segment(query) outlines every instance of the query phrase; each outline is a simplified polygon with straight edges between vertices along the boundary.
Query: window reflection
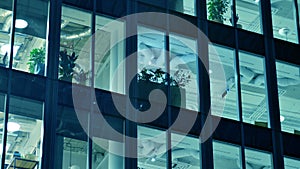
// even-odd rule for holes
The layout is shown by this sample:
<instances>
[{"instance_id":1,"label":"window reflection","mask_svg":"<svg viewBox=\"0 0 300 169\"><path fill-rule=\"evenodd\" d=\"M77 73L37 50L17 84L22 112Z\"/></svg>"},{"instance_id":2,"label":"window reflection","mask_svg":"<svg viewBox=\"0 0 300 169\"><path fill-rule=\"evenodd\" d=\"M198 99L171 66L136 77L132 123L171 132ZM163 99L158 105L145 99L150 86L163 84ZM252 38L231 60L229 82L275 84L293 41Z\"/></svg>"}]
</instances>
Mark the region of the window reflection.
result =
<instances>
[{"instance_id":1,"label":"window reflection","mask_svg":"<svg viewBox=\"0 0 300 169\"><path fill-rule=\"evenodd\" d=\"M280 62L276 62L277 75L278 93L279 100L280 114L281 125L282 131L288 132L291 133L300 134L300 119L299 121L300 113L299 115L300 109L299 102L300 98L300 94L297 93L300 91L300 67L295 65L293 65L286 63Z\"/></svg>"},{"instance_id":2,"label":"window reflection","mask_svg":"<svg viewBox=\"0 0 300 169\"><path fill-rule=\"evenodd\" d=\"M115 92L121 93L125 93L125 86L124 82L125 68L123 60L125 57L125 42L120 40L124 39L125 29L125 24L122 22L100 16L96 16L96 25L95 40L96 38L95 47L95 60L94 64L95 74L95 87Z\"/></svg>"},{"instance_id":3,"label":"window reflection","mask_svg":"<svg viewBox=\"0 0 300 169\"><path fill-rule=\"evenodd\" d=\"M287 169L295 169L299 168L300 164L300 160L295 158L285 157L284 158L284 168Z\"/></svg>"},{"instance_id":4,"label":"window reflection","mask_svg":"<svg viewBox=\"0 0 300 169\"><path fill-rule=\"evenodd\" d=\"M259 8L260 2L256 0L236 0L236 8L237 18L236 16L237 27L243 29L253 32L257 33L261 33L262 32L261 19L260 9Z\"/></svg>"},{"instance_id":5,"label":"window reflection","mask_svg":"<svg viewBox=\"0 0 300 169\"><path fill-rule=\"evenodd\" d=\"M246 169L262 168L271 169L273 168L272 159L272 157L270 153L263 152L251 149L245 149L245 155L246 165Z\"/></svg>"},{"instance_id":6,"label":"window reflection","mask_svg":"<svg viewBox=\"0 0 300 169\"><path fill-rule=\"evenodd\" d=\"M242 168L241 166L240 147L233 145L225 143L220 142L218 141L214 141L213 144L213 151L214 165L214 169L235 168L234 169Z\"/></svg>"},{"instance_id":7,"label":"window reflection","mask_svg":"<svg viewBox=\"0 0 300 169\"><path fill-rule=\"evenodd\" d=\"M194 16L196 15L195 12L195 0L169 0L169 6L171 10L175 10L175 11L190 15Z\"/></svg>"},{"instance_id":8,"label":"window reflection","mask_svg":"<svg viewBox=\"0 0 300 169\"><path fill-rule=\"evenodd\" d=\"M226 118L238 120L238 113L236 109L236 90L235 79L234 56L234 50L216 45L209 45L209 71L208 71L210 78L211 100L211 109L212 115L220 116Z\"/></svg>"},{"instance_id":9,"label":"window reflection","mask_svg":"<svg viewBox=\"0 0 300 169\"><path fill-rule=\"evenodd\" d=\"M89 38L91 34L91 15L88 13L63 6L62 8L61 29L60 43L59 66L59 79L62 80L77 83L84 85L88 85L89 83L90 61L90 47L89 49L90 43Z\"/></svg>"},{"instance_id":10,"label":"window reflection","mask_svg":"<svg viewBox=\"0 0 300 169\"><path fill-rule=\"evenodd\" d=\"M184 168L195 169L199 169L201 164L200 159L199 140L198 138L189 137L187 136L183 136L179 134L172 133L171 136L172 141L171 143L173 147L172 148L172 164L173 168Z\"/></svg>"},{"instance_id":11,"label":"window reflection","mask_svg":"<svg viewBox=\"0 0 300 169\"><path fill-rule=\"evenodd\" d=\"M15 167L31 166L31 167L40 165L41 152L42 144L41 146L42 130L42 124L43 104L40 102L19 97L11 96L10 99L10 109L8 121L7 136L7 151L5 159L5 164L9 165L13 165L14 161L18 165L20 165Z\"/></svg>"},{"instance_id":12,"label":"window reflection","mask_svg":"<svg viewBox=\"0 0 300 169\"><path fill-rule=\"evenodd\" d=\"M12 19L12 1L0 1L0 24L2 24L2 27L0 33L0 66L7 67L8 67L10 55L10 30Z\"/></svg>"},{"instance_id":13,"label":"window reflection","mask_svg":"<svg viewBox=\"0 0 300 169\"><path fill-rule=\"evenodd\" d=\"M15 25L16 28L15 33L13 51L13 68L19 70L28 72L40 75L45 75L46 42L48 10L48 1L38 0L31 0L27 1L17 1L17 9Z\"/></svg>"},{"instance_id":14,"label":"window reflection","mask_svg":"<svg viewBox=\"0 0 300 169\"><path fill-rule=\"evenodd\" d=\"M164 168L166 168L167 161L166 160L166 136L165 132L158 130L146 127L138 126L138 168L143 169Z\"/></svg>"},{"instance_id":15,"label":"window reflection","mask_svg":"<svg viewBox=\"0 0 300 169\"><path fill-rule=\"evenodd\" d=\"M207 3L207 16L209 20L223 24L229 25L233 25L230 23L231 13L231 5L232 1L230 0L208 0Z\"/></svg>"},{"instance_id":16,"label":"window reflection","mask_svg":"<svg viewBox=\"0 0 300 169\"><path fill-rule=\"evenodd\" d=\"M296 27L296 14L295 10L294 1L292 0L271 0L272 16L273 31L274 37L280 39L291 42L296 43L298 42Z\"/></svg>"},{"instance_id":17,"label":"window reflection","mask_svg":"<svg viewBox=\"0 0 300 169\"><path fill-rule=\"evenodd\" d=\"M240 67L241 89L242 100L243 120L244 122L264 127L268 127L268 122L269 116L266 107L267 100L266 95L265 79L264 70L264 59L249 53L244 52L240 52Z\"/></svg>"}]
</instances>

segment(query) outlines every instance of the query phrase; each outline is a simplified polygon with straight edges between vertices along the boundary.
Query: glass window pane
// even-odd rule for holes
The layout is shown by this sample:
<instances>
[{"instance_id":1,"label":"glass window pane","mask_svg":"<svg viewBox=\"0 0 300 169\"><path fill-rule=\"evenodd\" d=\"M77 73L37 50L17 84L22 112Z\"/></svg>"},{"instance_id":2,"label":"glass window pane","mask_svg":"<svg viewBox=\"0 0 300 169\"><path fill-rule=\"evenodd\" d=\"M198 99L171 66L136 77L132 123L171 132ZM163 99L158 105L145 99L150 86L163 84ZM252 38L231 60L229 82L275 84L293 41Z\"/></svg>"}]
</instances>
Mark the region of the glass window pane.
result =
<instances>
[{"instance_id":1,"label":"glass window pane","mask_svg":"<svg viewBox=\"0 0 300 169\"><path fill-rule=\"evenodd\" d=\"M95 74L95 87L107 90L124 94L125 92L124 88L125 88L124 82L125 68L124 64L125 52L125 42L123 41L119 42L119 40L125 39L124 35L125 31L125 25L123 22L115 21L115 20L100 16L96 16L95 51L95 60L94 64Z\"/></svg>"},{"instance_id":2,"label":"glass window pane","mask_svg":"<svg viewBox=\"0 0 300 169\"><path fill-rule=\"evenodd\" d=\"M89 85L89 77L88 77L90 70L90 54L91 48L89 48L90 44L91 28L91 15L88 13L67 7L63 6L62 8L61 25L60 47L59 64L59 73L58 78L61 80L77 83L85 85Z\"/></svg>"},{"instance_id":3,"label":"glass window pane","mask_svg":"<svg viewBox=\"0 0 300 169\"><path fill-rule=\"evenodd\" d=\"M5 108L5 104L6 94L2 93L0 93L0 118L1 116L0 123L1 126L0 127L1 132L0 133L1 138L0 141L0 155L1 153L0 157L2 158L2 151L3 151L2 149L3 145L2 147L3 143L2 139L3 137L3 130L4 132L3 128ZM6 150L6 154L7 152L9 150Z\"/></svg>"},{"instance_id":4,"label":"glass window pane","mask_svg":"<svg viewBox=\"0 0 300 169\"><path fill-rule=\"evenodd\" d=\"M1 30L0 33L0 66L7 67L8 67L10 55L10 33L12 18L12 1L0 1L0 24L2 24L3 25Z\"/></svg>"},{"instance_id":5,"label":"glass window pane","mask_svg":"<svg viewBox=\"0 0 300 169\"><path fill-rule=\"evenodd\" d=\"M171 105L185 108L197 111L199 111L199 95L197 78L198 70L196 66L198 58L197 57L197 45L196 40L192 40L192 39L180 36L174 34L170 34L170 75L173 80L177 83L173 86L171 81L171 98L175 98L174 102L171 102ZM180 90L181 96L179 93Z\"/></svg>"},{"instance_id":6,"label":"glass window pane","mask_svg":"<svg viewBox=\"0 0 300 169\"><path fill-rule=\"evenodd\" d=\"M87 169L87 145L88 145L86 141L65 137L63 139L63 146L62 165L62 169Z\"/></svg>"},{"instance_id":7,"label":"glass window pane","mask_svg":"<svg viewBox=\"0 0 300 169\"><path fill-rule=\"evenodd\" d=\"M10 99L10 108L7 131L8 130L6 147L7 151L5 160L5 164L9 165L16 161L17 164L21 165L18 167L23 167L22 165L25 165L36 166L40 165L41 151L42 147L41 142L42 135L42 131L43 103L38 101L26 99L21 97L11 96Z\"/></svg>"},{"instance_id":8,"label":"glass window pane","mask_svg":"<svg viewBox=\"0 0 300 169\"><path fill-rule=\"evenodd\" d=\"M236 22L237 20L237 27L242 29L257 33L262 33L261 18L260 9L259 8L260 3L259 0L236 0L236 10L237 16L235 20Z\"/></svg>"},{"instance_id":9,"label":"glass window pane","mask_svg":"<svg viewBox=\"0 0 300 169\"><path fill-rule=\"evenodd\" d=\"M166 168L167 161L166 160L166 132L146 127L144 127L138 126L138 168L143 169L154 169L152 168L158 169L162 169Z\"/></svg>"},{"instance_id":10,"label":"glass window pane","mask_svg":"<svg viewBox=\"0 0 300 169\"><path fill-rule=\"evenodd\" d=\"M280 62L276 62L277 76L278 92L280 112L281 127L282 131L288 132L291 133L300 134L300 113L299 115L300 109L299 102L300 98L300 94L298 93L300 90L300 67L295 65L293 65L286 63Z\"/></svg>"},{"instance_id":11,"label":"glass window pane","mask_svg":"<svg viewBox=\"0 0 300 169\"><path fill-rule=\"evenodd\" d=\"M175 10L175 11L190 15L195 16L196 16L195 5L195 0L169 0L169 6L171 10Z\"/></svg>"},{"instance_id":12,"label":"glass window pane","mask_svg":"<svg viewBox=\"0 0 300 169\"><path fill-rule=\"evenodd\" d=\"M87 169L87 155L88 149L87 136L85 131L81 125L79 121L76 113L74 109L69 107L59 105L58 108L57 119L56 138L55 157L56 157L55 162L55 167L63 169L69 169L72 167L75 169L79 168L82 169ZM87 117L88 113L82 110L75 110L80 113L80 121L87 121Z\"/></svg>"},{"instance_id":13,"label":"glass window pane","mask_svg":"<svg viewBox=\"0 0 300 169\"><path fill-rule=\"evenodd\" d=\"M47 36L47 31L48 9L48 1L40 0L29 0L27 1L17 1L17 14L15 23L16 31L15 30L13 57L13 68L24 71L40 75L45 75L46 40Z\"/></svg>"},{"instance_id":14,"label":"glass window pane","mask_svg":"<svg viewBox=\"0 0 300 169\"><path fill-rule=\"evenodd\" d=\"M268 122L269 116L266 107L267 100L266 95L266 91L264 73L264 59L253 54L244 52L239 52L240 62L240 67L241 89L242 100L243 120L244 122L264 127L268 127Z\"/></svg>"},{"instance_id":15,"label":"glass window pane","mask_svg":"<svg viewBox=\"0 0 300 169\"><path fill-rule=\"evenodd\" d=\"M235 79L234 56L234 50L220 46L216 45L209 45L209 71L208 71L210 78L211 100L211 109L212 115L219 116L235 120L238 120L238 113L236 109L236 90Z\"/></svg>"},{"instance_id":16,"label":"glass window pane","mask_svg":"<svg viewBox=\"0 0 300 169\"><path fill-rule=\"evenodd\" d=\"M285 1L271 0L272 15L273 31L274 37L280 39L295 43L299 43L298 42L296 27L296 17L295 19L296 14L295 10L294 1L290 0L291 1Z\"/></svg>"},{"instance_id":17,"label":"glass window pane","mask_svg":"<svg viewBox=\"0 0 300 169\"><path fill-rule=\"evenodd\" d=\"M245 155L246 165L246 169L261 168L265 168L272 169L273 167L272 157L270 153L268 153L256 150L250 149L245 149Z\"/></svg>"},{"instance_id":18,"label":"glass window pane","mask_svg":"<svg viewBox=\"0 0 300 169\"><path fill-rule=\"evenodd\" d=\"M202 166L199 165L201 164L200 159L199 140L199 138L195 138L186 136L183 136L179 134L172 133L171 135L172 143L171 141L172 147L172 164L173 168L179 168L177 169L183 168L194 169L198 169Z\"/></svg>"},{"instance_id":19,"label":"glass window pane","mask_svg":"<svg viewBox=\"0 0 300 169\"><path fill-rule=\"evenodd\" d=\"M219 169L230 168L235 169L242 168L241 166L240 147L231 144L219 142L217 141L213 141L213 151L214 165L214 169Z\"/></svg>"},{"instance_id":20,"label":"glass window pane","mask_svg":"<svg viewBox=\"0 0 300 169\"><path fill-rule=\"evenodd\" d=\"M208 0L207 3L207 15L209 20L223 24L229 25L233 25L230 23L231 13L231 5L232 1L230 0Z\"/></svg>"},{"instance_id":21,"label":"glass window pane","mask_svg":"<svg viewBox=\"0 0 300 169\"><path fill-rule=\"evenodd\" d=\"M284 157L284 168L287 169L298 169L300 165L300 160L298 159L286 157Z\"/></svg>"}]
</instances>

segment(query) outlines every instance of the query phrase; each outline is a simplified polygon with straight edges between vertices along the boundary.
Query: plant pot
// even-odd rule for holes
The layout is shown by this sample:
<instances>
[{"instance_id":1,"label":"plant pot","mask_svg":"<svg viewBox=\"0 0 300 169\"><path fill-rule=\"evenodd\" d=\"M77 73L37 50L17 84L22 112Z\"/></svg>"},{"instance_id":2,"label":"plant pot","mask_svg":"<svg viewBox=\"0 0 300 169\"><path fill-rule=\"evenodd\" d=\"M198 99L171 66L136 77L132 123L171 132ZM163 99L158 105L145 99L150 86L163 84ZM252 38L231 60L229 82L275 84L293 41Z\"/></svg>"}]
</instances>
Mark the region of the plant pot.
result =
<instances>
[{"instance_id":1,"label":"plant pot","mask_svg":"<svg viewBox=\"0 0 300 169\"><path fill-rule=\"evenodd\" d=\"M133 104L134 102L134 98L136 98L138 102L137 107L135 107L141 111L145 111L149 109L151 105L150 106L149 97L149 96L152 90L158 89L164 92L165 96L167 96L167 86L165 85L152 82L148 81L138 81L137 85L136 94L134 97L134 91L133 87L130 87L130 99ZM170 86L170 94L171 96L170 101L170 105L178 107L185 107L186 95L185 89L181 88L177 86ZM161 104L160 100L158 100L154 103Z\"/></svg>"}]
</instances>

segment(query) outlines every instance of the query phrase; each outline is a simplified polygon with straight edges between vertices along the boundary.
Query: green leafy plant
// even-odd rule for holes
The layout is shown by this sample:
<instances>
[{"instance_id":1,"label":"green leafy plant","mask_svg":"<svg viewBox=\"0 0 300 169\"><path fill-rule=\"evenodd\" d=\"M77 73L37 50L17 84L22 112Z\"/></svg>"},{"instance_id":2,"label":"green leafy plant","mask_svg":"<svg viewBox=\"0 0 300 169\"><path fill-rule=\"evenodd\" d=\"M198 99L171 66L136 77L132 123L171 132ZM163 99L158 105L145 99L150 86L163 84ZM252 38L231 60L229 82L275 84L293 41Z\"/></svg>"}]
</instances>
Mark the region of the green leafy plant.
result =
<instances>
[{"instance_id":1,"label":"green leafy plant","mask_svg":"<svg viewBox=\"0 0 300 169\"><path fill-rule=\"evenodd\" d=\"M27 65L30 67L28 68L30 73L36 73L36 70L39 65L40 69L43 69L44 70L45 56L45 49L43 48L36 48L31 51L29 57L28 55L29 59ZM42 72L44 72L44 71L40 71L39 74Z\"/></svg>"},{"instance_id":2,"label":"green leafy plant","mask_svg":"<svg viewBox=\"0 0 300 169\"><path fill-rule=\"evenodd\" d=\"M229 2L225 0L210 0L208 3L208 10L209 16L207 17L211 20L222 22L226 19L223 16L226 12L228 8Z\"/></svg>"},{"instance_id":3,"label":"green leafy plant","mask_svg":"<svg viewBox=\"0 0 300 169\"><path fill-rule=\"evenodd\" d=\"M155 83L167 85L168 83L167 77L167 73L163 71L159 68L159 69L154 70L143 68L141 72L138 75L138 80L141 80ZM174 78L170 76L169 78L170 86L174 86L185 87L190 81L191 76L188 74L184 74L182 70L177 70L174 74Z\"/></svg>"},{"instance_id":4,"label":"green leafy plant","mask_svg":"<svg viewBox=\"0 0 300 169\"><path fill-rule=\"evenodd\" d=\"M72 81L73 77L79 84L85 84L86 82L89 78L89 71L85 72L79 65L75 63L78 58L78 54L77 57L74 51L72 54L68 54L66 50L62 51L60 51L59 60L59 79L62 80L68 81Z\"/></svg>"}]
</instances>

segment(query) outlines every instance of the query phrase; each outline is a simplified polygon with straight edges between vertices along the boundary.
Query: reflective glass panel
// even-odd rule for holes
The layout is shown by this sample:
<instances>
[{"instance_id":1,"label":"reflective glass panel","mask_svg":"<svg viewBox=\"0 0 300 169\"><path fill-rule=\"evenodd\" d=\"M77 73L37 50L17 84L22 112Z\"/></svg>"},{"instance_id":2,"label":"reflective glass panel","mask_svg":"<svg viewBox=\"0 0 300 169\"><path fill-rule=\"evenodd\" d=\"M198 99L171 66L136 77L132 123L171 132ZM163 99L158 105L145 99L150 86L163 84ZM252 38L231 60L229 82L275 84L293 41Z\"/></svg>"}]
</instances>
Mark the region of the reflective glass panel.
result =
<instances>
[{"instance_id":1,"label":"reflective glass panel","mask_svg":"<svg viewBox=\"0 0 300 169\"><path fill-rule=\"evenodd\" d=\"M175 10L175 11L190 15L194 16L196 15L195 6L195 0L169 0L169 6L171 10Z\"/></svg>"},{"instance_id":2,"label":"reflective glass panel","mask_svg":"<svg viewBox=\"0 0 300 169\"><path fill-rule=\"evenodd\" d=\"M15 96L10 96L9 114L7 128L7 140L6 147L7 151L5 160L5 164L13 166L15 162L18 167L24 167L24 165L32 166L32 168L38 167L40 164L40 160L42 151L42 147L41 140L43 137L42 131L43 111L43 103L41 102L24 98Z\"/></svg>"},{"instance_id":3,"label":"reflective glass panel","mask_svg":"<svg viewBox=\"0 0 300 169\"><path fill-rule=\"evenodd\" d=\"M235 18L235 22L237 22L237 28L239 28L253 32L258 33L262 33L261 19L260 8L259 6L260 4L259 0L236 0L236 9L237 17ZM233 23L233 20L231 20L231 23Z\"/></svg>"},{"instance_id":4,"label":"reflective glass panel","mask_svg":"<svg viewBox=\"0 0 300 169\"><path fill-rule=\"evenodd\" d=\"M95 87L115 92L121 93L125 93L124 89L125 61L123 60L125 57L125 44L124 39L125 24L122 22L100 16L96 16L96 21L95 44L95 56L94 69L95 73L94 78Z\"/></svg>"},{"instance_id":5,"label":"reflective glass panel","mask_svg":"<svg viewBox=\"0 0 300 169\"><path fill-rule=\"evenodd\" d=\"M294 1L292 0L271 0L272 20L274 37L280 39L291 42L295 43L299 43L298 42L296 27L296 14L295 10Z\"/></svg>"},{"instance_id":6,"label":"reflective glass panel","mask_svg":"<svg viewBox=\"0 0 300 169\"><path fill-rule=\"evenodd\" d=\"M266 95L265 79L264 70L264 59L258 56L249 53L243 52L239 52L240 62L240 68L241 90L242 100L243 120L244 122L264 127L268 127L268 122L269 116L266 107L267 100Z\"/></svg>"},{"instance_id":7,"label":"reflective glass panel","mask_svg":"<svg viewBox=\"0 0 300 169\"><path fill-rule=\"evenodd\" d=\"M298 169L300 165L300 160L295 158L285 157L284 158L284 168L287 169Z\"/></svg>"},{"instance_id":8,"label":"reflective glass panel","mask_svg":"<svg viewBox=\"0 0 300 169\"><path fill-rule=\"evenodd\" d=\"M60 80L62 80L77 83L84 85L89 85L90 76L89 78L90 68L91 44L89 39L91 35L91 15L88 13L71 8L63 6L62 8L61 25L60 47L59 62L59 74L58 76Z\"/></svg>"},{"instance_id":9,"label":"reflective glass panel","mask_svg":"<svg viewBox=\"0 0 300 169\"><path fill-rule=\"evenodd\" d=\"M12 21L12 1L0 1L0 23L2 26L0 33L0 66L7 67L8 67L10 55L10 33Z\"/></svg>"},{"instance_id":10,"label":"reflective glass panel","mask_svg":"<svg viewBox=\"0 0 300 169\"><path fill-rule=\"evenodd\" d=\"M207 12L208 20L209 20L223 24L228 25L232 25L230 21L231 15L231 5L232 1L230 0L207 0Z\"/></svg>"},{"instance_id":11,"label":"reflective glass panel","mask_svg":"<svg viewBox=\"0 0 300 169\"><path fill-rule=\"evenodd\" d=\"M216 141L214 141L213 144L213 151L214 165L214 169L222 169L227 168L241 169L241 162L240 151L240 147L230 144L222 142Z\"/></svg>"},{"instance_id":12,"label":"reflective glass panel","mask_svg":"<svg viewBox=\"0 0 300 169\"><path fill-rule=\"evenodd\" d=\"M246 169L261 168L266 168L271 169L273 168L272 155L269 153L264 152L256 150L250 149L245 149L245 155L246 165Z\"/></svg>"},{"instance_id":13,"label":"reflective glass panel","mask_svg":"<svg viewBox=\"0 0 300 169\"><path fill-rule=\"evenodd\" d=\"M166 160L166 132L164 132L160 130L153 129L151 128L138 126L138 168L143 169L154 169L152 168L158 169L162 169L166 168L167 161Z\"/></svg>"},{"instance_id":14,"label":"reflective glass panel","mask_svg":"<svg viewBox=\"0 0 300 169\"><path fill-rule=\"evenodd\" d=\"M197 46L196 40L180 36L174 34L170 34L170 75L172 79L177 83L175 84L171 83L171 97L176 99L172 103L171 101L171 105L185 108L197 111L199 110L199 90L198 92L199 86L197 80L198 69L196 68L197 62L197 49L196 44ZM180 95L178 94L180 90Z\"/></svg>"},{"instance_id":15,"label":"reflective glass panel","mask_svg":"<svg viewBox=\"0 0 300 169\"><path fill-rule=\"evenodd\" d=\"M277 76L278 92L280 112L281 127L282 131L288 132L291 133L300 134L300 107L299 103L300 97L299 90L300 92L300 67L295 65L290 64L281 62L277 61L279 62L276 62Z\"/></svg>"},{"instance_id":16,"label":"reflective glass panel","mask_svg":"<svg viewBox=\"0 0 300 169\"><path fill-rule=\"evenodd\" d=\"M235 79L234 56L234 50L224 47L216 45L209 45L209 68L208 72L210 77L211 101L211 109L212 115L219 116L231 119L238 120L238 113L236 109L236 90Z\"/></svg>"},{"instance_id":17,"label":"reflective glass panel","mask_svg":"<svg viewBox=\"0 0 300 169\"><path fill-rule=\"evenodd\" d=\"M179 169L181 168L198 169L202 166L200 166L200 161L199 138L195 138L186 136L183 136L179 134L172 133L171 135L172 143L171 141L172 147L172 164L173 168L177 168Z\"/></svg>"},{"instance_id":18,"label":"reflective glass panel","mask_svg":"<svg viewBox=\"0 0 300 169\"><path fill-rule=\"evenodd\" d=\"M24 71L40 75L45 75L46 55L46 44L47 32L48 10L48 1L40 0L30 0L24 1L20 0L22 1L17 1L17 9L15 25L16 30L15 31L13 57L13 68Z\"/></svg>"}]
</instances>

